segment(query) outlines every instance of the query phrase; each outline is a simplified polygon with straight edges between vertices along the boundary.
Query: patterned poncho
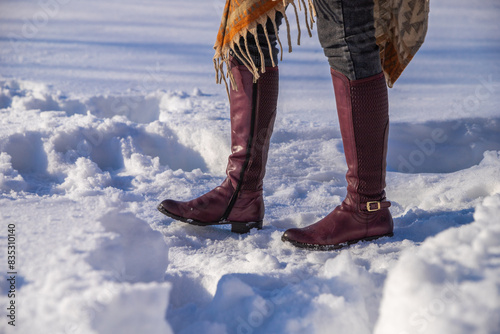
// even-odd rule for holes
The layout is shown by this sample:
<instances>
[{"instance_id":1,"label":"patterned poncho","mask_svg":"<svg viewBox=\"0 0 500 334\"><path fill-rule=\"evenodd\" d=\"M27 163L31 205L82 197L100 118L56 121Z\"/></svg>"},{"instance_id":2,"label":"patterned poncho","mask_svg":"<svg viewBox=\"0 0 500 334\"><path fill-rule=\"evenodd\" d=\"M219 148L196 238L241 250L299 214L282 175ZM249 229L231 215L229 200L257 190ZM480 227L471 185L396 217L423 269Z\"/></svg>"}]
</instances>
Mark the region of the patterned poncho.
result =
<instances>
[{"instance_id":1,"label":"patterned poncho","mask_svg":"<svg viewBox=\"0 0 500 334\"><path fill-rule=\"evenodd\" d=\"M376 41L379 47L382 66L388 86L391 87L409 63L424 41L427 30L427 25L429 10L429 0L374 0L374 16ZM214 63L216 70L216 79L219 84L222 80L226 81L226 77L233 81L230 71L224 71L224 65L229 66L229 49L241 48L239 42L242 37L246 44L247 33L251 33L256 37L258 24L262 26L267 37L266 24L268 17L274 22L276 13L281 12L284 17L287 29L288 52L292 52L292 46L289 20L284 10L290 5L293 9L298 30L297 44L300 44L301 31L300 26L299 12L303 12L306 27L310 37L314 22L315 11L312 0L226 0L221 23L214 48L215 50ZM259 70L255 65L246 49L240 50L243 57L239 59L253 74L256 81L259 76L259 71L263 73L265 69L264 64ZM283 48L278 36L281 53ZM262 60L264 56L259 48Z\"/></svg>"}]
</instances>

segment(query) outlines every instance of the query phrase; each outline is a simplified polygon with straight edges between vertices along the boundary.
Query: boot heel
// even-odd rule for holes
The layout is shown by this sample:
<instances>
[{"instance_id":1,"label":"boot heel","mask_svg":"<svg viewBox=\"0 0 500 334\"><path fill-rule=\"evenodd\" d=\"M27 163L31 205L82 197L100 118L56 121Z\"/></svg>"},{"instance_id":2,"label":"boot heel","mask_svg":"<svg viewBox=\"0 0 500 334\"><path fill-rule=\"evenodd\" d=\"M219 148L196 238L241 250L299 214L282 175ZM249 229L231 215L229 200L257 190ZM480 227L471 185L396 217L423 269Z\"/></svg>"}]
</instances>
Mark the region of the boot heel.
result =
<instances>
[{"instance_id":1,"label":"boot heel","mask_svg":"<svg viewBox=\"0 0 500 334\"><path fill-rule=\"evenodd\" d=\"M231 223L231 232L242 234L248 233L253 228L257 228L258 230L262 229L263 225L263 224L262 220L258 222L251 222L243 223L245 222L237 223Z\"/></svg>"}]
</instances>

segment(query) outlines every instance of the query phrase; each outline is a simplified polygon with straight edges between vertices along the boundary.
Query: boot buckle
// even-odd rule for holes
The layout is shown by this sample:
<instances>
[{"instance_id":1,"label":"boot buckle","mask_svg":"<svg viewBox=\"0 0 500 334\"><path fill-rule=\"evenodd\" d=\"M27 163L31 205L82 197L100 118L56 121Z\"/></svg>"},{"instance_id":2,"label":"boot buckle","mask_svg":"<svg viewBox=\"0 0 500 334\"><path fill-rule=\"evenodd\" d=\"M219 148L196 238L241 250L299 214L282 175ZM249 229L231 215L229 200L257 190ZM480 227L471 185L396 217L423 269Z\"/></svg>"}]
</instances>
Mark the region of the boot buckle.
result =
<instances>
[{"instance_id":1,"label":"boot buckle","mask_svg":"<svg viewBox=\"0 0 500 334\"><path fill-rule=\"evenodd\" d=\"M366 209L368 212L372 212L377 211L381 209L381 202L377 201L366 202ZM374 208L372 208L372 204L376 204L377 206Z\"/></svg>"}]
</instances>

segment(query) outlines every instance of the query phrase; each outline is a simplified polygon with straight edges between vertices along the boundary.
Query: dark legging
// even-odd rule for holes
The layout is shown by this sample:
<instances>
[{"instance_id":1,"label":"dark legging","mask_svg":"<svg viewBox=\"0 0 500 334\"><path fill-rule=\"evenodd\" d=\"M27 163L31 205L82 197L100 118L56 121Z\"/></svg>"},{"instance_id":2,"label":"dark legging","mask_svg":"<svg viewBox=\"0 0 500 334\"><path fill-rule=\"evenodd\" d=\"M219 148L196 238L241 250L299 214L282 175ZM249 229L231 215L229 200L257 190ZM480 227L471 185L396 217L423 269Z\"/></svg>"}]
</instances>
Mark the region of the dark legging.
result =
<instances>
[{"instance_id":1,"label":"dark legging","mask_svg":"<svg viewBox=\"0 0 500 334\"><path fill-rule=\"evenodd\" d=\"M375 33L373 13L373 0L313 0L317 15L317 24L319 40L331 67L335 70L343 74L351 80L356 80L372 76L382 71L378 47L375 41ZM259 26L258 31L258 40L263 52L266 66L272 66L268 44L263 28ZM247 41L249 52L256 66L260 67L261 58L253 35L248 34ZM272 23L269 19L266 26L272 47L275 65L278 60L278 51L276 34ZM276 17L276 27L280 25L283 17L279 12ZM239 43L244 51L244 40ZM239 50L234 50L235 53L239 54Z\"/></svg>"}]
</instances>

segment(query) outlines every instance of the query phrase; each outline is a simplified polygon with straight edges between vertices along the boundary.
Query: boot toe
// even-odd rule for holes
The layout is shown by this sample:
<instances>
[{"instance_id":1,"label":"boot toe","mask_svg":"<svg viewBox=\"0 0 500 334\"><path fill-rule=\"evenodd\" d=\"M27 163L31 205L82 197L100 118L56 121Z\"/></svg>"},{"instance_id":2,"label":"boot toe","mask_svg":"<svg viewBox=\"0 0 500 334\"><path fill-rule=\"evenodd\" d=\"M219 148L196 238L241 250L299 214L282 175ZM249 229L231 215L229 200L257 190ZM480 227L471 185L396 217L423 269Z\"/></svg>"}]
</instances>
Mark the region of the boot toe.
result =
<instances>
[{"instance_id":1,"label":"boot toe","mask_svg":"<svg viewBox=\"0 0 500 334\"><path fill-rule=\"evenodd\" d=\"M181 216L181 211L178 202L173 200L168 199L163 201L158 205L158 210L161 212L165 214L170 214L178 216Z\"/></svg>"},{"instance_id":2,"label":"boot toe","mask_svg":"<svg viewBox=\"0 0 500 334\"><path fill-rule=\"evenodd\" d=\"M281 238L283 242L302 243L306 243L303 241L307 238L306 237L303 230L298 228L293 228L285 231Z\"/></svg>"}]
</instances>

